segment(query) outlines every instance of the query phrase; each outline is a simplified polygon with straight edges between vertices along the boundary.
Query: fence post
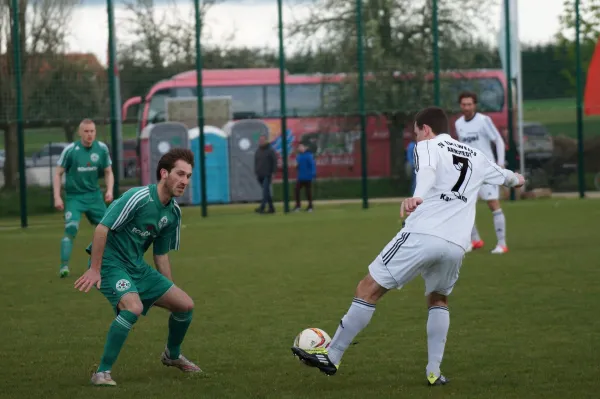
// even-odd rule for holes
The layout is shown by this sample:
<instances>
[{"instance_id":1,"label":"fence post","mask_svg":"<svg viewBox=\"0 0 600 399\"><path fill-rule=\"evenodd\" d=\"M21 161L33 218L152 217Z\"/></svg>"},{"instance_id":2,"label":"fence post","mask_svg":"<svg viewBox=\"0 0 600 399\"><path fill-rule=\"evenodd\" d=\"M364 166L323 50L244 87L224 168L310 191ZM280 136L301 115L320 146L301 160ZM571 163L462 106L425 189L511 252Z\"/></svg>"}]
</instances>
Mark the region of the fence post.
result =
<instances>
[{"instance_id":1,"label":"fence post","mask_svg":"<svg viewBox=\"0 0 600 399\"><path fill-rule=\"evenodd\" d=\"M432 31L433 35L432 46L433 62L434 84L434 106L440 106L440 76L439 53L439 40L438 17L438 0L432 0Z\"/></svg>"},{"instance_id":2,"label":"fence post","mask_svg":"<svg viewBox=\"0 0 600 399\"><path fill-rule=\"evenodd\" d=\"M204 120L202 66L201 31L201 21L200 0L194 0L195 12L195 30L196 72L197 82L196 86L197 108L197 119L199 134L200 174L201 203L202 217L207 217L207 198L206 175L206 158L205 149Z\"/></svg>"},{"instance_id":3,"label":"fence post","mask_svg":"<svg viewBox=\"0 0 600 399\"><path fill-rule=\"evenodd\" d=\"M283 201L284 213L289 213L289 189L288 172L287 129L287 116L286 95L285 72L285 56L283 30L283 19L282 0L277 0L278 14L279 53L280 100L281 122L281 137L282 159L283 196Z\"/></svg>"},{"instance_id":4,"label":"fence post","mask_svg":"<svg viewBox=\"0 0 600 399\"><path fill-rule=\"evenodd\" d=\"M580 0L575 0L575 26L576 32L575 36L576 78L576 102L577 124L578 154L578 180L579 198L585 198L585 184L584 155L583 127L582 86L582 66L581 59L580 36Z\"/></svg>"},{"instance_id":5,"label":"fence post","mask_svg":"<svg viewBox=\"0 0 600 399\"><path fill-rule=\"evenodd\" d=\"M14 58L15 88L17 97L16 102L18 149L19 175L20 205L21 227L24 228L28 226L27 213L27 187L24 148L24 139L22 85L21 68L21 50L20 46L21 42L20 37L19 21L20 15L20 2L17 0L12 0L13 22L13 48ZM27 10L22 10L24 14Z\"/></svg>"},{"instance_id":6,"label":"fence post","mask_svg":"<svg viewBox=\"0 0 600 399\"><path fill-rule=\"evenodd\" d=\"M362 0L356 0L356 18L357 40L357 56L359 77L358 78L358 92L359 111L361 135L361 158L362 190L362 205L363 209L367 209L369 206L368 202L367 157L366 119L365 102L364 73L364 58L363 37L362 14Z\"/></svg>"},{"instance_id":7,"label":"fence post","mask_svg":"<svg viewBox=\"0 0 600 399\"><path fill-rule=\"evenodd\" d=\"M50 180L50 193L51 205L50 209L54 209L53 185L53 159L51 149L50 151L49 174ZM48 144L48 148L50 149L52 148L52 144L51 140Z\"/></svg>"},{"instance_id":8,"label":"fence post","mask_svg":"<svg viewBox=\"0 0 600 399\"><path fill-rule=\"evenodd\" d=\"M112 166L114 178L113 196L116 200L120 195L119 183L120 179L120 171L123 167L121 163L122 161L121 152L119 147L123 144L118 139L118 135L117 116L120 109L120 105L116 103L116 91L117 91L115 74L116 64L116 57L114 31L114 9L112 0L107 0L108 37L108 68L109 84L110 106L110 122L112 149L112 153L113 162Z\"/></svg>"},{"instance_id":9,"label":"fence post","mask_svg":"<svg viewBox=\"0 0 600 399\"><path fill-rule=\"evenodd\" d=\"M505 24L506 68L505 72L507 85L507 95L508 115L507 115L509 148L508 153L508 166L510 170L515 170L516 166L514 132L514 119L512 82L511 59L511 37L510 0L504 0L504 14L506 23ZM514 201L516 197L515 189L511 187L510 190L510 200Z\"/></svg>"}]
</instances>

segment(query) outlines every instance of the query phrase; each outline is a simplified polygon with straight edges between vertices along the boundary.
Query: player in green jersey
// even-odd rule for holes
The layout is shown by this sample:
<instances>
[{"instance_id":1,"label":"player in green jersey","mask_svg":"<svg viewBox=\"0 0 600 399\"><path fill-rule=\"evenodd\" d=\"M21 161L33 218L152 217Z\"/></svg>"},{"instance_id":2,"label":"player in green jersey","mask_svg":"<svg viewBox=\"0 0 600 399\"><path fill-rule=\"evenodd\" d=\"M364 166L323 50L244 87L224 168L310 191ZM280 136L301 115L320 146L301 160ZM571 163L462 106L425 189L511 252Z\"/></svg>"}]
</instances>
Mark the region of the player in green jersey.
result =
<instances>
[{"instance_id":1,"label":"player in green jersey","mask_svg":"<svg viewBox=\"0 0 600 399\"><path fill-rule=\"evenodd\" d=\"M110 326L100 365L90 380L95 385L117 385L111 376L111 370L131 328L141 315L146 315L152 306L158 306L171 312L168 324L168 338L161 360L164 365L175 367L185 372L202 372L199 367L181 355L181 345L191 322L194 304L191 298L172 282L171 268L168 255L169 250L178 250L180 242L181 210L174 198L182 195L190 180L194 162L193 152L186 149L172 149L161 157L157 166L158 184L132 188L111 204L95 230L92 242L87 250L91 255L89 268L75 283L75 288L87 292L95 285L103 294L115 309L116 317ZM144 261L144 254L152 244L156 270Z\"/></svg>"},{"instance_id":2,"label":"player in green jersey","mask_svg":"<svg viewBox=\"0 0 600 399\"><path fill-rule=\"evenodd\" d=\"M58 162L53 181L54 203L55 208L64 212L65 224L64 235L61 242L61 261L59 274L62 278L69 275L68 265L72 250L73 242L78 232L81 215L85 214L90 223L97 225L106 211L106 202L111 202L113 198L113 191L114 179L108 147L103 143L96 140L96 129L93 121L86 119L80 123L78 131L81 140L72 143L63 150ZM102 195L98 182L100 171L104 171L106 186L106 194ZM65 186L66 200L64 203L61 197L62 175L65 174Z\"/></svg>"}]
</instances>

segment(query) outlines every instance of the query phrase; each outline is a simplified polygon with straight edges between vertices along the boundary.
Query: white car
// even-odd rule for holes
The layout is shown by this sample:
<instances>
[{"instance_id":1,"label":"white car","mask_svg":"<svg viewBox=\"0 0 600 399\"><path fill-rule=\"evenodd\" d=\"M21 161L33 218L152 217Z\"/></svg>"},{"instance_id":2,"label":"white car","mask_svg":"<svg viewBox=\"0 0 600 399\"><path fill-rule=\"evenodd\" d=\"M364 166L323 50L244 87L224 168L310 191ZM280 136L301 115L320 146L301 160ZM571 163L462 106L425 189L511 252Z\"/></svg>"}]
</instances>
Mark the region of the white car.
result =
<instances>
[{"instance_id":1,"label":"white car","mask_svg":"<svg viewBox=\"0 0 600 399\"><path fill-rule=\"evenodd\" d=\"M56 166L59 158L63 151L70 143L64 142L53 143L44 145L41 150L36 153L31 157L33 166L38 167Z\"/></svg>"}]
</instances>

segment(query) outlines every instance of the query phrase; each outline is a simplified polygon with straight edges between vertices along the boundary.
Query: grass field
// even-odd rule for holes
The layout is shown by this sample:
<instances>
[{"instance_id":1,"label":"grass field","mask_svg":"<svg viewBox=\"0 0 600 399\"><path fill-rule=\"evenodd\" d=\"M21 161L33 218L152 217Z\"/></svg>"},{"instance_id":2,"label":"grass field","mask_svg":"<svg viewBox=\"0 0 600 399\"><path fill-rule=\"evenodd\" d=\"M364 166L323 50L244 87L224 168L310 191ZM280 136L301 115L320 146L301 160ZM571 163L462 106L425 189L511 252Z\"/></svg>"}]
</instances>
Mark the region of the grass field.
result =
<instances>
[{"instance_id":1,"label":"grass field","mask_svg":"<svg viewBox=\"0 0 600 399\"><path fill-rule=\"evenodd\" d=\"M596 398L600 389L600 321L594 309L600 278L597 238L600 202L592 200L541 200L505 203L510 253L497 257L481 251L467 255L459 281L450 300L451 323L442 370L453 381L445 387L428 388L424 385L426 309L420 277L402 290L390 292L379 304L371 323L348 351L337 376L327 377L298 363L289 349L295 335L304 328L317 325L332 334L351 301L356 283L365 273L368 264L399 229L398 205L376 205L364 212L356 205L322 206L312 214L257 216L248 207L230 215L215 206L209 218L203 221L197 208L183 208L182 250L172 255L175 281L196 300L195 318L183 347L183 353L203 367L207 375L193 378L163 367L158 360L166 339L167 314L159 308L137 322L112 373L120 386L103 390L89 386L89 377L101 354L107 329L114 316L107 301L98 292L80 293L73 290L73 282L84 271L87 260L83 249L91 237L91 228L83 223L72 261L73 276L63 281L57 277L59 248L62 231L60 215L32 218L30 230L0 229L5 260L0 272L3 319L0 338L4 366L0 370L1 398L180 398L453 398ZM478 225L489 250L494 243L491 215L482 205L478 213Z\"/></svg>"}]
</instances>

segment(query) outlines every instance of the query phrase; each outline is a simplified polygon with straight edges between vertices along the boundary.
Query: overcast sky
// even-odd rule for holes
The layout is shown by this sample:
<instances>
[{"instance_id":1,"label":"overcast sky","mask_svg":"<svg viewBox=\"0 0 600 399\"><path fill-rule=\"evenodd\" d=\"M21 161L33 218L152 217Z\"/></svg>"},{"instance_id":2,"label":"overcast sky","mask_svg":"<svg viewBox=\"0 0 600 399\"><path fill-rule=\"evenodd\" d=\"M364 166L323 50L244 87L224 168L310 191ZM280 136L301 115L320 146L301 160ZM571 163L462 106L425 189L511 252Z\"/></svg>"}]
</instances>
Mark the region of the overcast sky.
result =
<instances>
[{"instance_id":1,"label":"overcast sky","mask_svg":"<svg viewBox=\"0 0 600 399\"><path fill-rule=\"evenodd\" d=\"M210 35L206 42L222 42L234 32L234 44L251 46L264 45L277 48L277 0L227 0L209 9L206 19L207 31ZM83 0L83 4L74 11L70 26L69 51L92 52L96 54L102 63L106 63L107 24L106 11L106 0ZM519 30L521 42L530 43L542 43L551 41L559 26L558 18L562 11L563 0L519 0ZM301 16L306 9L298 0L284 0L284 22L289 21L292 11L296 17ZM500 23L500 13L503 9L499 6L490 11L490 18L494 22L494 26L481 34L490 41L496 41L496 32ZM182 15L193 16L193 3L189 0L177 0L177 9ZM161 14L168 9L169 0L155 0L157 11ZM115 0L115 15L117 20L125 15L120 6L121 0ZM123 34L123 28L117 24L117 41ZM544 7L539 7L542 1Z\"/></svg>"}]
</instances>

